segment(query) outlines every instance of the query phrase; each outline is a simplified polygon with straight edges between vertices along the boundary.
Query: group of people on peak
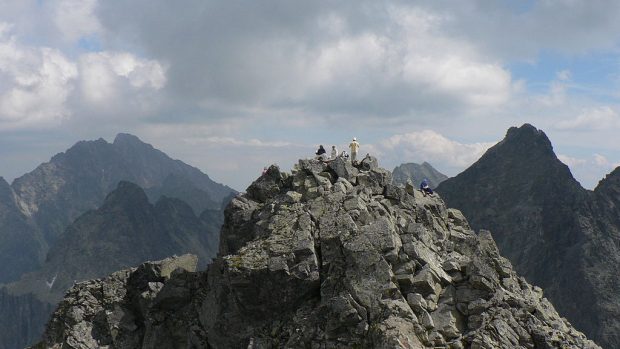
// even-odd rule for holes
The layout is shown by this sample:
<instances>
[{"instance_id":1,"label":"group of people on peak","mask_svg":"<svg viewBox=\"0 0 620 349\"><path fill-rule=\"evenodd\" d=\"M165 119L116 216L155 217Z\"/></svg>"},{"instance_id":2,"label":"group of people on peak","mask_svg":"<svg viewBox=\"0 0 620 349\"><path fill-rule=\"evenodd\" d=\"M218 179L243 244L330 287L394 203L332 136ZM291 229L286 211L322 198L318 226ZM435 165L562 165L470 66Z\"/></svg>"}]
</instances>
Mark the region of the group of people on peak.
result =
<instances>
[{"instance_id":1,"label":"group of people on peak","mask_svg":"<svg viewBox=\"0 0 620 349\"><path fill-rule=\"evenodd\" d=\"M332 145L330 157L327 152L321 144L315 154L316 155L315 159L320 160L324 162L329 162L335 160L339 156L346 160L349 160L349 155L346 151L342 151L342 153L338 154L338 151L335 145ZM351 163L357 163L357 155L360 149L360 145L355 136L349 145L350 153L350 157ZM433 196L434 192L430 186L428 179L424 178L420 185L420 190L425 196L428 195Z\"/></svg>"},{"instance_id":2,"label":"group of people on peak","mask_svg":"<svg viewBox=\"0 0 620 349\"><path fill-rule=\"evenodd\" d=\"M335 145L332 145L331 152L330 156L328 156L326 151L322 144L315 153L316 156L315 159L327 162L331 161L335 159L339 156L346 160L350 159L352 163L357 163L357 155L361 145L357 142L356 137L353 137L352 141L349 145L350 152L350 156L346 151L342 151L339 155L337 149Z\"/></svg>"}]
</instances>

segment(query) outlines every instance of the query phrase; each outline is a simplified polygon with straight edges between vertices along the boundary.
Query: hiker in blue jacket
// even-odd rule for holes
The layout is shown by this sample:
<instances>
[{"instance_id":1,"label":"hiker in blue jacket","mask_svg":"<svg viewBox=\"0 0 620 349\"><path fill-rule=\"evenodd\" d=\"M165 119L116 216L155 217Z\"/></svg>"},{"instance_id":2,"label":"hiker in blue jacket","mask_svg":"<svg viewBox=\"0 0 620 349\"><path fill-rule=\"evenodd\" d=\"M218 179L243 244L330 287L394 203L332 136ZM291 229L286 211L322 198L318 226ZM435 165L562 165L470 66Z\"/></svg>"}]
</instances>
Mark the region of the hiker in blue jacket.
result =
<instances>
[{"instance_id":1,"label":"hiker in blue jacket","mask_svg":"<svg viewBox=\"0 0 620 349\"><path fill-rule=\"evenodd\" d=\"M432 196L434 192L433 191L430 187L428 183L428 179L425 178L421 183L420 185L420 189L426 196L427 194Z\"/></svg>"}]
</instances>

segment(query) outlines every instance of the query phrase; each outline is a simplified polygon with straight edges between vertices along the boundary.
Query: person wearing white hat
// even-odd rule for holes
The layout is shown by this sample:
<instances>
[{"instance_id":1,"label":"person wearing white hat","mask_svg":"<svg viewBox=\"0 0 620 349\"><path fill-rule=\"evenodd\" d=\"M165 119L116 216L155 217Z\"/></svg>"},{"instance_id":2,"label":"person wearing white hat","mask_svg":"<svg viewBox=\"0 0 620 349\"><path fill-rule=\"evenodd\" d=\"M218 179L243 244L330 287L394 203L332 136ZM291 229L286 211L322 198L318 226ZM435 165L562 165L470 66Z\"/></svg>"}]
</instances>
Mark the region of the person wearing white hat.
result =
<instances>
[{"instance_id":1,"label":"person wearing white hat","mask_svg":"<svg viewBox=\"0 0 620 349\"><path fill-rule=\"evenodd\" d=\"M360 147L360 144L357 142L356 137L353 137L353 139L351 143L349 145L351 156L351 162L354 164L356 161L357 153Z\"/></svg>"}]
</instances>

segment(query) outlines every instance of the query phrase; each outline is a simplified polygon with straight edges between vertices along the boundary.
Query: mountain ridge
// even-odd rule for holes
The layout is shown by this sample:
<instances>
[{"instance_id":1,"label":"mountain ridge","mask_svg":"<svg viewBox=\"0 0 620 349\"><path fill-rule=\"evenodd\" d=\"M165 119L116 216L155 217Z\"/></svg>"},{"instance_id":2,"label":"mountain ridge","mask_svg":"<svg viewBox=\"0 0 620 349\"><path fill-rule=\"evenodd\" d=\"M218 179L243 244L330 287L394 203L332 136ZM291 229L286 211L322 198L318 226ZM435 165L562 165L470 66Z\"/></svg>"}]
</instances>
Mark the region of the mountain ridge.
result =
<instances>
[{"instance_id":1,"label":"mountain ridge","mask_svg":"<svg viewBox=\"0 0 620 349\"><path fill-rule=\"evenodd\" d=\"M96 209L104 200L106 196L122 179L134 182L149 191L153 203L162 195L177 197L193 205L196 215L200 215L205 209L218 209L236 192L230 188L215 182L197 168L171 158L151 145L143 142L137 136L119 133L112 144L101 138L91 141L79 141L64 152L56 154L47 162L41 164L34 170L15 179L10 186L13 196L12 202L21 212L23 216L22 220L34 228L25 230L20 238L33 242L29 245L34 247L17 249L24 258L33 262L16 264L0 255L0 264L15 272L0 273L0 283L14 281L25 272L31 271L40 264L48 249L71 222L85 211ZM17 245L22 243L18 237L13 236L6 245ZM0 223L0 239L10 233ZM0 187L6 187L6 181L0 181Z\"/></svg>"},{"instance_id":2,"label":"mountain ridge","mask_svg":"<svg viewBox=\"0 0 620 349\"><path fill-rule=\"evenodd\" d=\"M491 230L500 250L529 281L543 288L560 313L565 316L578 328L605 347L620 347L620 323L616 320L620 314L620 298L612 295L620 285L611 275L617 275L620 259L620 236L616 194L607 192L617 184L618 168L601 181L594 191L585 190L572 175L569 168L558 159L548 138L544 132L529 124L508 129L504 139L491 148L475 163L460 174L442 183L437 189L448 204L463 211L473 228Z\"/></svg>"},{"instance_id":3,"label":"mountain ridge","mask_svg":"<svg viewBox=\"0 0 620 349\"><path fill-rule=\"evenodd\" d=\"M393 183L405 185L408 179L415 185L419 185L424 179L428 179L429 186L434 189L442 182L449 178L448 177L434 168L430 163L425 161L421 164L413 163L404 163L394 168L392 172L393 178Z\"/></svg>"},{"instance_id":4,"label":"mountain ridge","mask_svg":"<svg viewBox=\"0 0 620 349\"><path fill-rule=\"evenodd\" d=\"M234 198L226 209L218 256L205 272L195 272L189 256L146 263L138 267L117 272L105 278L77 284L66 295L48 325L44 339L33 348L59 347L81 342L86 349L107 345L120 349L137 347L204 348L283 348L314 347L337 348L516 348L599 348L560 317L538 288L530 285L514 272L509 261L500 256L490 233L483 231L475 234L460 211L447 208L439 196L426 196L410 185L404 187L391 184L391 172L378 167L376 158L365 158L357 168L339 158L327 165L316 160L301 160L290 174L272 166L246 189L246 193Z\"/></svg>"}]
</instances>

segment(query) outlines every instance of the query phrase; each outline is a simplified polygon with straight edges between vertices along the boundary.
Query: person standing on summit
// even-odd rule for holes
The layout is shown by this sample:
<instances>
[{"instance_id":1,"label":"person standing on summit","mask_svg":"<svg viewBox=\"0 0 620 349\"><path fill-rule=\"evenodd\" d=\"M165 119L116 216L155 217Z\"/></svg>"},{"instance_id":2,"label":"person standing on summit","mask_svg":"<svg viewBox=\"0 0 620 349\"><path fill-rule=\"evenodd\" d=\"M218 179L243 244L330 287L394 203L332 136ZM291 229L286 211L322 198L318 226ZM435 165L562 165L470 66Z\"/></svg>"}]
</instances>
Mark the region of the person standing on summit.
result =
<instances>
[{"instance_id":1,"label":"person standing on summit","mask_svg":"<svg viewBox=\"0 0 620 349\"><path fill-rule=\"evenodd\" d=\"M353 139L351 143L349 145L351 156L351 163L355 163L357 158L357 154L360 147L360 144L357 142L356 137L353 137Z\"/></svg>"}]
</instances>

